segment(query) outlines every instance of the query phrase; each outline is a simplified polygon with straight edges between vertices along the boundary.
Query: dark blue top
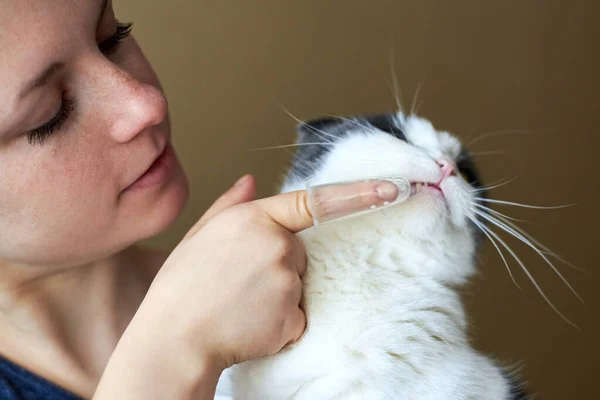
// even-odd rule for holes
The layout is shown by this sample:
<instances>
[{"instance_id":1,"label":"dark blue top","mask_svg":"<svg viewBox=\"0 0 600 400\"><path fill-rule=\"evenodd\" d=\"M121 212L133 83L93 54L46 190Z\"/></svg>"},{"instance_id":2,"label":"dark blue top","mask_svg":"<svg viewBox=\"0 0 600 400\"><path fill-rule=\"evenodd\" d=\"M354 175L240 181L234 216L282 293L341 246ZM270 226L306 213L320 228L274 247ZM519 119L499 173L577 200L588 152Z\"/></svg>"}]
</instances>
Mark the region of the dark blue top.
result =
<instances>
[{"instance_id":1,"label":"dark blue top","mask_svg":"<svg viewBox=\"0 0 600 400\"><path fill-rule=\"evenodd\" d=\"M30 372L23 368L0 356L0 400L84 400L81 398L71 393L51 382L41 377Z\"/></svg>"},{"instance_id":2,"label":"dark blue top","mask_svg":"<svg viewBox=\"0 0 600 400\"><path fill-rule=\"evenodd\" d=\"M0 400L83 400L82 398L75 395L39 376L32 373L0 356ZM527 396L520 383L506 373L506 378L510 386L509 400L526 400Z\"/></svg>"}]
</instances>

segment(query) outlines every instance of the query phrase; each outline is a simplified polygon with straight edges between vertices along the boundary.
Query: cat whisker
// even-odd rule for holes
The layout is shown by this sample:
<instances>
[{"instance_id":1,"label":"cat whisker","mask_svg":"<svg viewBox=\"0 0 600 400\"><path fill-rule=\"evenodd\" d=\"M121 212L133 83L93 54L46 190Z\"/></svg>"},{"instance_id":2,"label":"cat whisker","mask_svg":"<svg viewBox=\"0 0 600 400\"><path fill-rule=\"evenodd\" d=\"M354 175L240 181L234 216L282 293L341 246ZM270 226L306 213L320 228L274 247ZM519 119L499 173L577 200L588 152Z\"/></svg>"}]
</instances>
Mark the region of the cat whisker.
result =
<instances>
[{"instance_id":1,"label":"cat whisker","mask_svg":"<svg viewBox=\"0 0 600 400\"><path fill-rule=\"evenodd\" d=\"M546 302L558 315L569 324L580 331L580 328L566 317L563 313L559 311L557 307L553 304L523 263L513 250L493 231L489 228L482 224L477 223L481 230L485 230L501 243L504 248L510 253L520 266L524 272L528 277L538 292L543 298ZM472 221L476 221L473 218Z\"/></svg>"},{"instance_id":2,"label":"cat whisker","mask_svg":"<svg viewBox=\"0 0 600 400\"><path fill-rule=\"evenodd\" d=\"M488 210L493 212L499 219L519 233L528 239L532 243L536 245L541 252L554 258L571 268L583 273L588 274L586 270L571 263L565 260L561 257L552 251L546 246L541 243L517 225L508 220L516 220L513 218L511 218L503 214L491 209L481 205L477 204L475 206L481 207Z\"/></svg>"},{"instance_id":3,"label":"cat whisker","mask_svg":"<svg viewBox=\"0 0 600 400\"><path fill-rule=\"evenodd\" d=\"M422 105L425 101L425 99L422 100L418 102L420 103L418 103L414 112L416 114L418 114L420 109Z\"/></svg>"},{"instance_id":4,"label":"cat whisker","mask_svg":"<svg viewBox=\"0 0 600 400\"><path fill-rule=\"evenodd\" d=\"M523 290L519 284L516 281L514 277L507 261L503 253L490 234L483 228L482 224L475 219L476 218L471 218L471 221L488 237L498 252L503 261L510 276L513 282L518 289L522 291Z\"/></svg>"},{"instance_id":5,"label":"cat whisker","mask_svg":"<svg viewBox=\"0 0 600 400\"><path fill-rule=\"evenodd\" d=\"M339 119L356 125L359 127L364 128L365 130L372 131L376 129L374 127L359 123L357 120L352 119L337 115L331 114L323 114L326 116Z\"/></svg>"},{"instance_id":6,"label":"cat whisker","mask_svg":"<svg viewBox=\"0 0 600 400\"><path fill-rule=\"evenodd\" d=\"M295 160L295 168L298 170L296 171L301 173L301 176L305 177L305 179L309 179L307 178L313 179L314 177L315 172L314 167L311 163L304 160ZM292 155L293 158L294 154L287 149L283 149L285 151Z\"/></svg>"},{"instance_id":7,"label":"cat whisker","mask_svg":"<svg viewBox=\"0 0 600 400\"><path fill-rule=\"evenodd\" d=\"M479 197L475 197L475 199L481 201L490 203L494 203L506 205L510 205L519 207L535 209L560 209L570 207L576 205L575 203L556 206L537 206L514 202L500 200L488 199Z\"/></svg>"},{"instance_id":8,"label":"cat whisker","mask_svg":"<svg viewBox=\"0 0 600 400\"><path fill-rule=\"evenodd\" d=\"M309 125L306 125L306 127L327 143L333 144L335 143L333 142L339 138L337 138L333 135ZM330 137L334 139L334 141L328 139L327 141L327 137ZM303 124L304 122L298 119L296 120L300 122L299 123ZM320 134L326 135L324 136L326 137L321 136Z\"/></svg>"},{"instance_id":9,"label":"cat whisker","mask_svg":"<svg viewBox=\"0 0 600 400\"><path fill-rule=\"evenodd\" d=\"M585 303L581 297L564 276L560 272L553 263L549 260L547 256L542 252L527 238L506 224L490 215L486 213L475 210L475 213L479 215L490 222L519 240L534 250L551 268L576 297L578 298L581 303L585 305Z\"/></svg>"},{"instance_id":10,"label":"cat whisker","mask_svg":"<svg viewBox=\"0 0 600 400\"><path fill-rule=\"evenodd\" d=\"M415 107L416 104L423 85L426 79L426 77L424 77L418 84L417 88L414 95L411 107L411 115L415 115L416 110ZM422 103L423 102L419 103L419 108Z\"/></svg>"},{"instance_id":11,"label":"cat whisker","mask_svg":"<svg viewBox=\"0 0 600 400\"><path fill-rule=\"evenodd\" d=\"M470 140L464 147L469 148L474 145L474 144L487 139L495 137L508 135L519 134L529 134L534 133L530 130L508 129L510 130L497 130L483 133Z\"/></svg>"},{"instance_id":12,"label":"cat whisker","mask_svg":"<svg viewBox=\"0 0 600 400\"><path fill-rule=\"evenodd\" d=\"M399 87L395 66L395 62L394 51L392 47L390 50L390 67L392 78L392 86L390 88L394 97L398 111L399 112L403 112L402 99L402 94Z\"/></svg>"},{"instance_id":13,"label":"cat whisker","mask_svg":"<svg viewBox=\"0 0 600 400\"><path fill-rule=\"evenodd\" d=\"M475 194L478 193L492 190L509 184L517 179L517 177L513 178L508 180L509 181L502 182L502 180L495 182L500 182L498 183L493 183L488 186L484 186L484 187L472 190L471 193Z\"/></svg>"},{"instance_id":14,"label":"cat whisker","mask_svg":"<svg viewBox=\"0 0 600 400\"><path fill-rule=\"evenodd\" d=\"M357 126L366 130L367 131L371 131L376 132L379 130L373 126L364 124L361 124L358 120L352 119L338 115L332 114L323 114L326 116L339 119L349 123L351 123ZM367 145L365 146L375 150L379 150L372 146ZM391 126L391 121L389 122L390 128L392 131L394 127Z\"/></svg>"},{"instance_id":15,"label":"cat whisker","mask_svg":"<svg viewBox=\"0 0 600 400\"><path fill-rule=\"evenodd\" d=\"M494 182L487 186L470 190L470 193L475 193L487 191L497 188L501 187L510 183L517 179L517 177L515 177L503 182L504 179L501 179Z\"/></svg>"},{"instance_id":16,"label":"cat whisker","mask_svg":"<svg viewBox=\"0 0 600 400\"><path fill-rule=\"evenodd\" d=\"M485 206L475 203L474 206L481 209L487 211L485 212L491 213L499 217L508 219L509 220L520 222L525 222L525 221L510 217L497 211Z\"/></svg>"},{"instance_id":17,"label":"cat whisker","mask_svg":"<svg viewBox=\"0 0 600 400\"><path fill-rule=\"evenodd\" d=\"M317 132L322 134L326 136L324 137L319 136L321 135L316 135L318 136L326 142L329 143L334 143L331 141L326 139L326 137L330 137L334 139L335 140L339 139L338 138L324 131L320 130L308 125L305 125L316 134ZM301 120L284 107L281 103L277 102L278 103L278 107L292 118L298 123L301 124L305 124L306 122Z\"/></svg>"},{"instance_id":18,"label":"cat whisker","mask_svg":"<svg viewBox=\"0 0 600 400\"><path fill-rule=\"evenodd\" d=\"M334 146L334 144L330 143L317 142L315 143L307 143L293 144L274 146L267 147L248 150L251 152L270 150L288 148L299 147L316 145L323 146Z\"/></svg>"}]
</instances>

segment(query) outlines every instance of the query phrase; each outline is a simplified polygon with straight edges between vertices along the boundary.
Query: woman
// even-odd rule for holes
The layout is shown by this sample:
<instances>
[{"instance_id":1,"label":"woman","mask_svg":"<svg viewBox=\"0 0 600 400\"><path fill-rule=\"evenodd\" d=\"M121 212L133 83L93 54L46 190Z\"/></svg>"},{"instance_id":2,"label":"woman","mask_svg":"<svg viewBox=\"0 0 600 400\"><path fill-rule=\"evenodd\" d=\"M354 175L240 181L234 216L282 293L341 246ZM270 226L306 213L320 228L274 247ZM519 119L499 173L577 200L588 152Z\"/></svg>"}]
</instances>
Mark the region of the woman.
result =
<instances>
[{"instance_id":1,"label":"woman","mask_svg":"<svg viewBox=\"0 0 600 400\"><path fill-rule=\"evenodd\" d=\"M0 398L30 398L161 399L212 398L221 372L232 364L273 353L302 336L306 320L299 306L305 254L294 233L313 224L302 191L254 201L255 182L247 175L215 202L170 255L137 247L135 243L163 231L178 217L188 199L188 183L171 145L167 102L157 78L130 33L130 26L117 23L110 0L73 1L5 0L0 3L0 297Z\"/></svg>"}]
</instances>

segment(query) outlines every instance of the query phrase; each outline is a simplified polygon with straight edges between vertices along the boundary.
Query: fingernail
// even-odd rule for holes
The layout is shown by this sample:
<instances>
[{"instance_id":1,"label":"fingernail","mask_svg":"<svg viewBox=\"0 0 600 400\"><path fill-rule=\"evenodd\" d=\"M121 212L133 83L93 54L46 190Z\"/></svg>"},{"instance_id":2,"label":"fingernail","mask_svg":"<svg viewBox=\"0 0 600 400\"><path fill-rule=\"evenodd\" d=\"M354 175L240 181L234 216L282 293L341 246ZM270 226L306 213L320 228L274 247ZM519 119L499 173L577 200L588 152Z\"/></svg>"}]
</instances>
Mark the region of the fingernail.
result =
<instances>
[{"instance_id":1,"label":"fingernail","mask_svg":"<svg viewBox=\"0 0 600 400\"><path fill-rule=\"evenodd\" d=\"M234 187L242 186L243 185L248 181L249 177L249 175L245 175L238 179L238 180L234 185Z\"/></svg>"},{"instance_id":2,"label":"fingernail","mask_svg":"<svg viewBox=\"0 0 600 400\"><path fill-rule=\"evenodd\" d=\"M376 191L382 200L387 201L394 201L398 196L398 187L394 183L387 181L380 181L382 182L376 186Z\"/></svg>"}]
</instances>

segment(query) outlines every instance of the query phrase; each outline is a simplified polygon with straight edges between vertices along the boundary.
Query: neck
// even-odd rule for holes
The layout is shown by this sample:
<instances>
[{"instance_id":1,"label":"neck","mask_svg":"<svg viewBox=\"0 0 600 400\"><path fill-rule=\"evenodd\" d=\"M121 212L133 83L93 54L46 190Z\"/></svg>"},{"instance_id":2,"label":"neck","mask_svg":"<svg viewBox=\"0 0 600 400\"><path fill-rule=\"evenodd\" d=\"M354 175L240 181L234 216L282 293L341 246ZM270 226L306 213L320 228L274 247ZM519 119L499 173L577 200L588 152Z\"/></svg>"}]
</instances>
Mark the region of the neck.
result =
<instances>
[{"instance_id":1,"label":"neck","mask_svg":"<svg viewBox=\"0 0 600 400\"><path fill-rule=\"evenodd\" d=\"M465 249L469 242L461 247L459 242L455 247L460 251L452 252L453 247L443 242L444 237L437 238L419 237L411 234L403 235L404 229L393 222L377 223L375 229L371 218L362 224L350 223L331 225L319 230L305 231L301 236L308 254L308 266L304 281L305 287L305 306L312 323L321 318L323 323L341 322L346 325L349 320L369 318L374 306L379 310L374 325L381 321L420 320L424 318L433 321L444 332L438 332L439 336L451 338L454 343L466 342L466 320L462 303L456 289L463 283L473 267L470 254ZM356 304L368 305L362 307Z\"/></svg>"},{"instance_id":2,"label":"neck","mask_svg":"<svg viewBox=\"0 0 600 400\"><path fill-rule=\"evenodd\" d=\"M0 316L0 353L27 368L81 395L90 397L108 360L120 337L142 301L157 269L145 263L139 249L133 247L105 259L81 266L62 269L54 268L24 266L0 262Z\"/></svg>"}]
</instances>

